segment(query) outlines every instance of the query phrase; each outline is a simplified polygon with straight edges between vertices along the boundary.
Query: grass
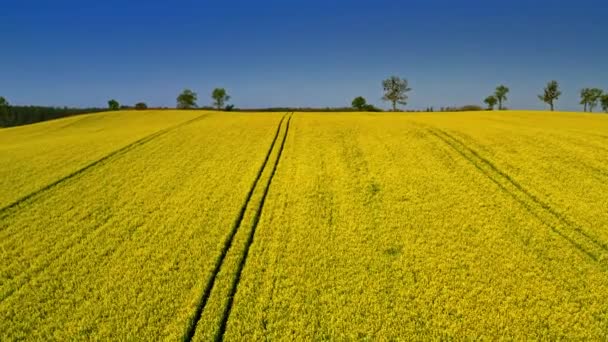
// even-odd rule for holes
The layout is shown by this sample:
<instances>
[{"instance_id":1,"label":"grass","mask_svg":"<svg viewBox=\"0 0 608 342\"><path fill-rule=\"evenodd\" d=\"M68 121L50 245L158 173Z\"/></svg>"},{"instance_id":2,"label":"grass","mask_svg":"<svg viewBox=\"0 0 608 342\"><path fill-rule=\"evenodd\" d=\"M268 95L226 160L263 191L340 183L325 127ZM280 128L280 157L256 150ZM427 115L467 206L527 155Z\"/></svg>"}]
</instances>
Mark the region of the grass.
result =
<instances>
[{"instance_id":1,"label":"grass","mask_svg":"<svg viewBox=\"0 0 608 342\"><path fill-rule=\"evenodd\" d=\"M12 143L0 150L0 161L14 160L2 197L6 207L0 214L1 277L0 294L0 339L87 339L244 340L277 339L303 340L499 338L514 339L608 339L608 147L608 117L600 115L519 111L415 114L332 113L256 114L149 111L144 113L101 114L87 125L86 116L0 131L0 141ZM64 161L31 183L26 179ZM126 126L138 123L147 125L129 133ZM90 148L96 152L89 155L76 153Z\"/></svg>"}]
</instances>

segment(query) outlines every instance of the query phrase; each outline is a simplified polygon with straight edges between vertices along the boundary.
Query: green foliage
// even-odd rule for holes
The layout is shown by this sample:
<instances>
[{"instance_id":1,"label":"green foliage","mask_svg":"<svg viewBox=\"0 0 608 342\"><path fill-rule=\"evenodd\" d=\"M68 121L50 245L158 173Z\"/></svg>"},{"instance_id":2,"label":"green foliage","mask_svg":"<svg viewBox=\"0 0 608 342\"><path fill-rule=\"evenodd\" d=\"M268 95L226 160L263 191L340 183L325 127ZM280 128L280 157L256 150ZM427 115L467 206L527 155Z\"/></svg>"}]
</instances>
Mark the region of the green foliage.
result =
<instances>
[{"instance_id":1,"label":"green foliage","mask_svg":"<svg viewBox=\"0 0 608 342\"><path fill-rule=\"evenodd\" d=\"M196 108L197 106L197 94L191 90L190 89L186 89L182 91L182 93L178 95L177 100L177 108L182 109L187 109Z\"/></svg>"},{"instance_id":2,"label":"green foliage","mask_svg":"<svg viewBox=\"0 0 608 342\"><path fill-rule=\"evenodd\" d=\"M494 110L494 106L495 106L498 100L497 99L495 96L491 95L492 96L489 96L484 99L484 104L485 102L488 106L489 111L490 110Z\"/></svg>"},{"instance_id":3,"label":"green foliage","mask_svg":"<svg viewBox=\"0 0 608 342\"><path fill-rule=\"evenodd\" d=\"M593 109L596 107L602 96L603 92L600 88L583 88L580 92L580 97L581 99L580 104L584 105L584 111L587 112L588 107L590 112L593 112Z\"/></svg>"},{"instance_id":4,"label":"green foliage","mask_svg":"<svg viewBox=\"0 0 608 342\"><path fill-rule=\"evenodd\" d=\"M589 103L590 99L590 88L582 88L580 92L580 105L581 103L584 107L584 112L587 112L587 107Z\"/></svg>"},{"instance_id":5,"label":"green foliage","mask_svg":"<svg viewBox=\"0 0 608 342\"><path fill-rule=\"evenodd\" d=\"M608 113L608 93L607 93L603 95L602 96L600 100L601 104L603 110Z\"/></svg>"},{"instance_id":6,"label":"green foliage","mask_svg":"<svg viewBox=\"0 0 608 342\"><path fill-rule=\"evenodd\" d=\"M557 81L553 80L551 80L544 89L544 91L542 95L538 95L538 98L542 101L550 105L550 110L553 111L554 109L554 101L558 100L562 93L559 89L559 85Z\"/></svg>"},{"instance_id":7,"label":"green foliage","mask_svg":"<svg viewBox=\"0 0 608 342\"><path fill-rule=\"evenodd\" d=\"M510 90L509 88L503 85L501 85L496 88L494 95L498 102L499 108L499 110L503 110L503 102L507 101L507 96L506 96Z\"/></svg>"},{"instance_id":8,"label":"green foliage","mask_svg":"<svg viewBox=\"0 0 608 342\"><path fill-rule=\"evenodd\" d=\"M382 112L382 109L378 108L371 104L368 104L363 107L364 112L365 111L370 112Z\"/></svg>"},{"instance_id":9,"label":"green foliage","mask_svg":"<svg viewBox=\"0 0 608 342\"><path fill-rule=\"evenodd\" d=\"M112 99L108 101L108 108L113 111L116 111L120 109L120 105L119 102L113 99Z\"/></svg>"},{"instance_id":10,"label":"green foliage","mask_svg":"<svg viewBox=\"0 0 608 342\"><path fill-rule=\"evenodd\" d=\"M0 96L0 127L10 126L11 117L10 114L10 106L8 102L5 98Z\"/></svg>"},{"instance_id":11,"label":"green foliage","mask_svg":"<svg viewBox=\"0 0 608 342\"><path fill-rule=\"evenodd\" d=\"M357 110L362 111L366 108L367 104L365 97L359 96L355 98L354 98L351 104L353 105L351 106Z\"/></svg>"},{"instance_id":12,"label":"green foliage","mask_svg":"<svg viewBox=\"0 0 608 342\"><path fill-rule=\"evenodd\" d=\"M3 109L0 109L4 114L4 119L0 119L0 126L5 126L7 127L25 125L45 121L67 117L80 114L86 114L107 111L107 108L78 108L58 107L36 106L16 106L8 106Z\"/></svg>"},{"instance_id":13,"label":"green foliage","mask_svg":"<svg viewBox=\"0 0 608 342\"><path fill-rule=\"evenodd\" d=\"M392 76L383 81L382 84L384 92L383 100L391 102L393 111L397 111L397 104L406 105L408 97L407 93L412 90L408 86L408 81L404 78L400 78L396 76Z\"/></svg>"},{"instance_id":14,"label":"green foliage","mask_svg":"<svg viewBox=\"0 0 608 342\"><path fill-rule=\"evenodd\" d=\"M481 106L477 105L465 105L461 107L460 106L460 111L482 111L483 109Z\"/></svg>"},{"instance_id":15,"label":"green foliage","mask_svg":"<svg viewBox=\"0 0 608 342\"><path fill-rule=\"evenodd\" d=\"M230 100L231 97L227 94L227 91L223 88L215 88L212 93L211 98L212 96L214 106L218 109L216 110L221 110L224 106L226 102Z\"/></svg>"},{"instance_id":16,"label":"green foliage","mask_svg":"<svg viewBox=\"0 0 608 342\"><path fill-rule=\"evenodd\" d=\"M139 102L135 104L135 109L139 110L143 110L148 108L146 103L144 102Z\"/></svg>"},{"instance_id":17,"label":"green foliage","mask_svg":"<svg viewBox=\"0 0 608 342\"><path fill-rule=\"evenodd\" d=\"M589 108L590 112L593 112L593 110L598 104L598 103L602 96L603 92L601 89L597 88L592 88L591 90L590 88L589 101Z\"/></svg>"}]
</instances>

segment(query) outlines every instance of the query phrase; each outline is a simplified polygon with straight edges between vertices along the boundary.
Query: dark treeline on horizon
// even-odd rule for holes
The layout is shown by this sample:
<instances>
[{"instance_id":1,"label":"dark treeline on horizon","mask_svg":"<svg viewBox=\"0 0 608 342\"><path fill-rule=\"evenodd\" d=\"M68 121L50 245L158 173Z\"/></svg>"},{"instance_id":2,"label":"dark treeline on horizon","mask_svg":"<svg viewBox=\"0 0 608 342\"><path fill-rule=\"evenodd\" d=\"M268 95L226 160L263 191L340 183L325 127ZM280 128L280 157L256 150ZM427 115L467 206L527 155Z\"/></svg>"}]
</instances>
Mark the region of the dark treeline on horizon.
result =
<instances>
[{"instance_id":1,"label":"dark treeline on horizon","mask_svg":"<svg viewBox=\"0 0 608 342\"><path fill-rule=\"evenodd\" d=\"M25 125L45 121L82 114L100 112L109 110L106 108L96 108L98 107L82 108L56 107L50 106L15 106L11 105L8 109L7 112L0 116L0 127L9 127Z\"/></svg>"},{"instance_id":2,"label":"dark treeline on horizon","mask_svg":"<svg viewBox=\"0 0 608 342\"><path fill-rule=\"evenodd\" d=\"M383 112L384 110L368 103L364 97L358 96L352 100L351 106L337 107L278 107L256 108L238 108L228 102L231 98L226 89L222 88L215 88L211 95L213 102L212 106L197 106L198 94L190 89L185 89L176 97L176 107L149 107L145 102L139 102L132 106L121 105L116 99L110 99L106 108L91 107L87 108L54 107L46 106L11 106L8 100L0 96L0 127L9 127L29 124L81 114L130 109L140 110L149 109L177 109L257 112ZM382 100L390 103L393 112L448 112L494 110L496 105L500 111L507 109L505 103L508 99L509 88L504 85L497 86L494 92L482 101L488 106L485 108L476 104L454 107L441 107L437 109L430 107L420 110L403 109L399 106L406 106L409 98L408 94L411 89L407 80L396 76L392 76L382 81L382 86L384 95ZM580 92L580 103L585 111L593 112L594 108L599 106L604 112L608 112L608 93L598 88L583 88ZM555 110L555 103L562 94L557 81L550 81L537 97L541 101L550 107L551 112Z\"/></svg>"}]
</instances>

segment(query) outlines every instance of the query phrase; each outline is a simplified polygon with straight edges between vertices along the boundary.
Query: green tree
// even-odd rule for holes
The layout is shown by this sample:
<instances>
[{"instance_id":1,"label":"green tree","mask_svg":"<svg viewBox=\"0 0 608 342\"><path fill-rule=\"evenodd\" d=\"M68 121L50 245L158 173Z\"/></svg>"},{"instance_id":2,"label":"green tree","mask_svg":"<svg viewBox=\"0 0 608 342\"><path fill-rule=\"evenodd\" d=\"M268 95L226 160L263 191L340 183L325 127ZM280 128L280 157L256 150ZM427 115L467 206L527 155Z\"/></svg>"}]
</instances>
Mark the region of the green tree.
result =
<instances>
[{"instance_id":1,"label":"green tree","mask_svg":"<svg viewBox=\"0 0 608 342\"><path fill-rule=\"evenodd\" d=\"M363 111L367 106L367 104L366 99L361 96L357 96L359 97L354 98L351 104L352 104L352 107L360 111Z\"/></svg>"},{"instance_id":2,"label":"green tree","mask_svg":"<svg viewBox=\"0 0 608 342\"><path fill-rule=\"evenodd\" d=\"M581 97L580 105L581 103L584 107L584 112L587 112L587 107L590 101L590 94L591 96L590 88L582 88L580 92L580 99Z\"/></svg>"},{"instance_id":3,"label":"green tree","mask_svg":"<svg viewBox=\"0 0 608 342\"><path fill-rule=\"evenodd\" d=\"M492 96L488 96L484 101L488 106L489 111L490 110L494 110L494 106L495 106L497 102L497 98L495 96L491 95Z\"/></svg>"},{"instance_id":4,"label":"green tree","mask_svg":"<svg viewBox=\"0 0 608 342\"><path fill-rule=\"evenodd\" d=\"M604 112L608 113L608 93L607 93L603 95L602 96L600 100L602 108L604 111Z\"/></svg>"},{"instance_id":5,"label":"green tree","mask_svg":"<svg viewBox=\"0 0 608 342\"><path fill-rule=\"evenodd\" d=\"M501 85L496 88L495 93L494 95L498 102L499 107L499 111L503 109L503 104L507 99L507 94L510 90L509 88L503 85Z\"/></svg>"},{"instance_id":6,"label":"green tree","mask_svg":"<svg viewBox=\"0 0 608 342\"><path fill-rule=\"evenodd\" d=\"M108 101L108 108L113 111L118 111L120 109L120 105L117 100L112 99Z\"/></svg>"},{"instance_id":7,"label":"green tree","mask_svg":"<svg viewBox=\"0 0 608 342\"><path fill-rule=\"evenodd\" d=\"M142 102L139 102L135 104L135 109L139 110L143 110L148 108L146 103Z\"/></svg>"},{"instance_id":8,"label":"green tree","mask_svg":"<svg viewBox=\"0 0 608 342\"><path fill-rule=\"evenodd\" d=\"M224 88L215 88L212 93L212 98L214 101L214 105L219 111L223 108L225 103L230 100L231 97L229 96Z\"/></svg>"},{"instance_id":9,"label":"green tree","mask_svg":"<svg viewBox=\"0 0 608 342\"><path fill-rule=\"evenodd\" d=\"M191 90L190 89L186 89L182 91L182 93L178 95L177 100L177 108L182 109L188 109L197 107L196 100L197 102L197 94Z\"/></svg>"},{"instance_id":10,"label":"green tree","mask_svg":"<svg viewBox=\"0 0 608 342\"><path fill-rule=\"evenodd\" d=\"M559 89L559 85L557 81L553 80L549 82L548 82L547 86L544 89L544 90L543 94L539 95L538 96L539 99L545 103L549 104L551 112L552 111L554 111L554 101L558 100L562 93Z\"/></svg>"},{"instance_id":11,"label":"green tree","mask_svg":"<svg viewBox=\"0 0 608 342\"><path fill-rule=\"evenodd\" d=\"M591 88L589 91L589 98L588 96L589 101L588 103L590 112L593 112L593 110L598 104L598 103L602 96L603 92L601 89L595 88Z\"/></svg>"},{"instance_id":12,"label":"green tree","mask_svg":"<svg viewBox=\"0 0 608 342\"><path fill-rule=\"evenodd\" d=\"M10 119L10 106L8 102L5 98L0 96L0 126L8 126L11 120Z\"/></svg>"},{"instance_id":13,"label":"green tree","mask_svg":"<svg viewBox=\"0 0 608 342\"><path fill-rule=\"evenodd\" d=\"M408 87L408 81L404 77L403 79L396 76L391 76L391 77L383 81L382 84L384 91L383 101L391 101L393 111L397 111L397 104L407 105L407 100L408 98L407 93L412 89Z\"/></svg>"}]
</instances>

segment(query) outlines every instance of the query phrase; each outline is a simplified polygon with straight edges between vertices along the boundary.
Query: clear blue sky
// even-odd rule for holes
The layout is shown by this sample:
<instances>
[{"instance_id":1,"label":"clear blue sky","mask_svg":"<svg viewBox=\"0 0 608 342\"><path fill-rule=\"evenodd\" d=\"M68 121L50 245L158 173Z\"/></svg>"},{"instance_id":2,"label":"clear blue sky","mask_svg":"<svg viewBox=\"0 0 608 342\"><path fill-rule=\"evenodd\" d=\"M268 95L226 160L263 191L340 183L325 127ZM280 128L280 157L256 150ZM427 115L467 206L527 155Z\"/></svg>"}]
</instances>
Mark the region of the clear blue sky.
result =
<instances>
[{"instance_id":1,"label":"clear blue sky","mask_svg":"<svg viewBox=\"0 0 608 342\"><path fill-rule=\"evenodd\" d=\"M352 0L200 1L60 1L0 0L0 94L14 104L86 106L104 106L110 97L124 104L144 101L153 106L174 106L177 94L186 87L198 92L200 105L210 104L209 94L216 85L227 88L237 107L282 106L348 106L354 96L363 95L371 103L388 108L382 101L381 79L393 74L406 77L412 88L408 109L480 103L501 82L511 88L507 107L524 109L544 109L536 96L547 81L558 79L565 93L558 103L558 109L578 109L578 91L584 87L598 87L608 90L608 0L516 0L494 1L485 0L365 1Z\"/></svg>"}]
</instances>

